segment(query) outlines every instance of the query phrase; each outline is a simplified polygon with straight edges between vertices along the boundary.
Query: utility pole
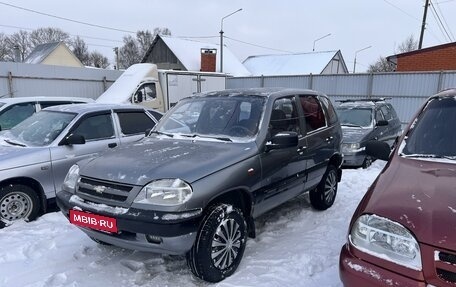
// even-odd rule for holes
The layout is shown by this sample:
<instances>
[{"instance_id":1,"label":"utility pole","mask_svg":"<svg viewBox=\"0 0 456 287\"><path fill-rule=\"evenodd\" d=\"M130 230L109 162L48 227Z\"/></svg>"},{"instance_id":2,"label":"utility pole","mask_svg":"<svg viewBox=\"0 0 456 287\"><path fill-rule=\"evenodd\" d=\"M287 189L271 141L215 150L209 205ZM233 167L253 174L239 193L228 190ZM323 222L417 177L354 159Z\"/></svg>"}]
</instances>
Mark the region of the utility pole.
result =
<instances>
[{"instance_id":1,"label":"utility pole","mask_svg":"<svg viewBox=\"0 0 456 287\"><path fill-rule=\"evenodd\" d=\"M426 24L427 12L430 0L426 0L424 10L423 20L422 23L420 36L418 49L419 51L422 47L422 45L424 34L424 32Z\"/></svg>"}]
</instances>

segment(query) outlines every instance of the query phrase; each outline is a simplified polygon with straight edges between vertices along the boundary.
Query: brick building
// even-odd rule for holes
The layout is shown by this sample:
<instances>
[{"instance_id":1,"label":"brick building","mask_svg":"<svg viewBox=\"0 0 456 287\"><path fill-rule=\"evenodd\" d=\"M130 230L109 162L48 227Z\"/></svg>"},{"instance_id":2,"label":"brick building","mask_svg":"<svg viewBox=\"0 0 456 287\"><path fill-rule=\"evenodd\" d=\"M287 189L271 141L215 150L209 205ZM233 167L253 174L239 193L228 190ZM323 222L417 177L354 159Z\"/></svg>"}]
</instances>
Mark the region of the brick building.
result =
<instances>
[{"instance_id":1,"label":"brick building","mask_svg":"<svg viewBox=\"0 0 456 287\"><path fill-rule=\"evenodd\" d=\"M395 65L397 72L420 71L433 71L452 70L456 70L456 42L440 45L413 51L395 55L387 57L387 60Z\"/></svg>"}]
</instances>

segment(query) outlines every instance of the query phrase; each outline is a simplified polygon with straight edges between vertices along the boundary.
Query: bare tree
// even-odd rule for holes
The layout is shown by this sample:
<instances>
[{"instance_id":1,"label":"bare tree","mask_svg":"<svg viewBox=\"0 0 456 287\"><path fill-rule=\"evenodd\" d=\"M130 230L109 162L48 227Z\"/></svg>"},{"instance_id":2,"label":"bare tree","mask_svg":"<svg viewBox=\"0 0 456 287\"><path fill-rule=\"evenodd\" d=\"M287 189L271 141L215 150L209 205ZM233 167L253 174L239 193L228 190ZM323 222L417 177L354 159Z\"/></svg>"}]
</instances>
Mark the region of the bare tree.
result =
<instances>
[{"instance_id":1,"label":"bare tree","mask_svg":"<svg viewBox=\"0 0 456 287\"><path fill-rule=\"evenodd\" d=\"M142 58L141 57L137 43L137 42L133 37L129 35L130 36L125 36L123 40L124 41L124 45L119 49L119 64L120 68L124 68L125 69L131 66L132 65L140 62Z\"/></svg>"},{"instance_id":2,"label":"bare tree","mask_svg":"<svg viewBox=\"0 0 456 287\"><path fill-rule=\"evenodd\" d=\"M149 30L138 31L136 35L136 38L138 43L138 47L142 57L143 56L144 56L147 51L152 43L155 36L156 35L152 34Z\"/></svg>"},{"instance_id":3,"label":"bare tree","mask_svg":"<svg viewBox=\"0 0 456 287\"><path fill-rule=\"evenodd\" d=\"M109 66L109 62L107 57L104 56L100 53L96 51L90 53L89 58L90 65L99 68L106 68Z\"/></svg>"},{"instance_id":4,"label":"bare tree","mask_svg":"<svg viewBox=\"0 0 456 287\"><path fill-rule=\"evenodd\" d=\"M379 57L379 58L374 64L370 64L368 69L367 71L368 73L383 72L392 72L394 71L394 67L392 63L388 62L386 58L384 57Z\"/></svg>"},{"instance_id":5,"label":"bare tree","mask_svg":"<svg viewBox=\"0 0 456 287\"><path fill-rule=\"evenodd\" d=\"M416 50L418 47L418 41L414 39L414 35L410 35L407 39L402 42L398 47L398 53L404 53Z\"/></svg>"},{"instance_id":6,"label":"bare tree","mask_svg":"<svg viewBox=\"0 0 456 287\"><path fill-rule=\"evenodd\" d=\"M22 62L28 56L32 49L32 46L28 32L23 30L20 30L20 31L13 34L7 39L7 48L9 52L7 58L11 61L15 62L16 61L15 57L14 52L16 48L19 49L20 57L20 61Z\"/></svg>"},{"instance_id":7,"label":"bare tree","mask_svg":"<svg viewBox=\"0 0 456 287\"><path fill-rule=\"evenodd\" d=\"M72 51L75 55L83 64L83 65L87 66L91 65L91 60L90 62L88 48L84 40L78 36L72 40L71 43Z\"/></svg>"},{"instance_id":8,"label":"bare tree","mask_svg":"<svg viewBox=\"0 0 456 287\"><path fill-rule=\"evenodd\" d=\"M69 34L65 32L60 29L56 28L46 27L48 28L40 28L35 30L30 33L30 39L32 46L32 47L36 47L38 45L48 43L56 42L60 42L62 41L66 43L66 44L70 44L70 38Z\"/></svg>"},{"instance_id":9,"label":"bare tree","mask_svg":"<svg viewBox=\"0 0 456 287\"><path fill-rule=\"evenodd\" d=\"M0 61L7 61L9 60L8 55L9 55L9 51L7 47L8 43L8 38L4 33L0 33Z\"/></svg>"},{"instance_id":10,"label":"bare tree","mask_svg":"<svg viewBox=\"0 0 456 287\"><path fill-rule=\"evenodd\" d=\"M156 35L169 35L170 37L171 33L171 30L167 28L154 28L153 34L155 38Z\"/></svg>"},{"instance_id":11,"label":"bare tree","mask_svg":"<svg viewBox=\"0 0 456 287\"><path fill-rule=\"evenodd\" d=\"M367 72L371 73L372 72L391 72L395 71L395 67L392 63L388 62L386 58L381 56L378 59L375 63L369 65ZM418 46L418 42L414 39L413 35L410 35L407 39L402 42L398 47L398 52L396 53L404 53L416 50Z\"/></svg>"}]
</instances>

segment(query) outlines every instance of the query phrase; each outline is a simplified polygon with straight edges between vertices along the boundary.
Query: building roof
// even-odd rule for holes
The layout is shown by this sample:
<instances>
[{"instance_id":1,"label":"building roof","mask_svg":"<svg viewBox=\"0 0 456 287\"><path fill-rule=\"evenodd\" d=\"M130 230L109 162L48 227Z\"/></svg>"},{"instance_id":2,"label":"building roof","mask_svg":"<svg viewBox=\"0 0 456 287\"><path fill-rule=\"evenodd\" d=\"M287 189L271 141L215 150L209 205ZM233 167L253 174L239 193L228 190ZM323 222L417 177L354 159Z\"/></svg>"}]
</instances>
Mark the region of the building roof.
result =
<instances>
[{"instance_id":1,"label":"building roof","mask_svg":"<svg viewBox=\"0 0 456 287\"><path fill-rule=\"evenodd\" d=\"M312 74L321 74L323 71L330 62L340 51L326 51L322 52L312 52L308 53L286 54L249 56L243 63L246 68L254 75L258 76L263 75L267 76L272 75L289 75Z\"/></svg>"},{"instance_id":2,"label":"building roof","mask_svg":"<svg viewBox=\"0 0 456 287\"><path fill-rule=\"evenodd\" d=\"M145 60L160 37L188 71L200 71L201 65L201 49L216 49L218 54L216 60L216 71L220 73L220 45L192 40L161 35L158 35L154 40L144 58ZM250 76L249 72L231 51L224 45L223 52L223 72L235 76Z\"/></svg>"},{"instance_id":3,"label":"building roof","mask_svg":"<svg viewBox=\"0 0 456 287\"><path fill-rule=\"evenodd\" d=\"M452 47L456 47L456 42L451 42L453 43L448 43L440 45L430 47L421 49L419 50L415 50L407 52L389 56L387 58L388 61L393 63L396 64L397 58L398 58L415 55L438 50Z\"/></svg>"},{"instance_id":4,"label":"building roof","mask_svg":"<svg viewBox=\"0 0 456 287\"><path fill-rule=\"evenodd\" d=\"M39 64L57 48L60 44L60 42L55 42L51 43L47 43L36 46L34 50L30 53L24 61L24 63L35 64Z\"/></svg>"}]
</instances>

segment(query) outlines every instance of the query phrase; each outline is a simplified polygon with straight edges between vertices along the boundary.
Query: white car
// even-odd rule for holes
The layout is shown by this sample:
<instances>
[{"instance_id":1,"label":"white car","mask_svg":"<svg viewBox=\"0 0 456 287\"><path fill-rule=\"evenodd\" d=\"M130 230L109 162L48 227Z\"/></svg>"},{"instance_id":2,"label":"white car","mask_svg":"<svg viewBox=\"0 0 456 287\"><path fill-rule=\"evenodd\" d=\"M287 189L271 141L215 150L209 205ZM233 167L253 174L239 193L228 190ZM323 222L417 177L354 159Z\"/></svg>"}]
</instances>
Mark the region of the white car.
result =
<instances>
[{"instance_id":1,"label":"white car","mask_svg":"<svg viewBox=\"0 0 456 287\"><path fill-rule=\"evenodd\" d=\"M10 129L35 113L47 107L66 104L95 102L90 98L66 97L20 97L16 98L0 98L0 130L6 130Z\"/></svg>"}]
</instances>

